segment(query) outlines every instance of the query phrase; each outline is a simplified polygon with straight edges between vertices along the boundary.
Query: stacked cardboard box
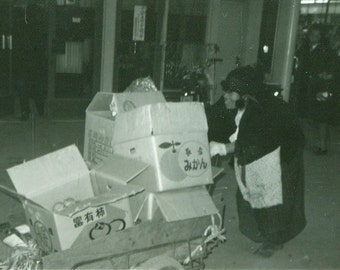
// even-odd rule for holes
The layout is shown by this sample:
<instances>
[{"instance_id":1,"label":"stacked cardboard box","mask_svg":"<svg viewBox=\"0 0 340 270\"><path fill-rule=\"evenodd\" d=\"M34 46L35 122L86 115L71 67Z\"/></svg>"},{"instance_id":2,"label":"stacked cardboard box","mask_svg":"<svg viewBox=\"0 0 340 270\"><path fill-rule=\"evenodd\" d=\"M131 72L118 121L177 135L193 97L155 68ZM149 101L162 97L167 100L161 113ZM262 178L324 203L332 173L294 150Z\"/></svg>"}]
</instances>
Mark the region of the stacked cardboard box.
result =
<instances>
[{"instance_id":1,"label":"stacked cardboard box","mask_svg":"<svg viewBox=\"0 0 340 270\"><path fill-rule=\"evenodd\" d=\"M117 154L133 160L140 160L150 166L140 175L129 183L143 187L146 195L136 218L145 219L152 219L155 212L159 209L168 222L213 214L218 212L206 190L205 185L214 183L212 173L207 135L207 123L203 104L196 102L174 103L166 102L161 92L131 93L97 93L86 111L86 121L84 153L84 157L90 166L95 166L100 163L110 166L110 158ZM113 101L118 111L113 116L109 106ZM99 131L101 135L93 136L93 131ZM105 141L105 146L99 146L103 140ZM124 104L135 104L132 106L124 106ZM103 153L102 149L110 149Z\"/></svg>"},{"instance_id":2,"label":"stacked cardboard box","mask_svg":"<svg viewBox=\"0 0 340 270\"><path fill-rule=\"evenodd\" d=\"M93 165L101 162L113 155L113 148L112 141L114 133L115 119L114 115L123 113L144 105L147 104L159 102L166 102L161 92L147 92L143 93L141 92L133 93L129 92L116 94L103 92L99 92L95 96L86 110L84 157L86 161L87 161Z\"/></svg>"}]
</instances>

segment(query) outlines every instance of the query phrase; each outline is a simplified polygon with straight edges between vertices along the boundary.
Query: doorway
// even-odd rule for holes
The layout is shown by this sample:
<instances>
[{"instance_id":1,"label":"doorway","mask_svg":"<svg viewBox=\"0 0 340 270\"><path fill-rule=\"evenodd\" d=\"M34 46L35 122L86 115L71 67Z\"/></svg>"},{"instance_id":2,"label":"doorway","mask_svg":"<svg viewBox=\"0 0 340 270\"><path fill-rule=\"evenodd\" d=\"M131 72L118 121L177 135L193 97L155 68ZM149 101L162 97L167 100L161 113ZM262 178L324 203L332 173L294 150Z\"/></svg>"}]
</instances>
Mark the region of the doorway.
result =
<instances>
[{"instance_id":1,"label":"doorway","mask_svg":"<svg viewBox=\"0 0 340 270\"><path fill-rule=\"evenodd\" d=\"M46 95L47 83L47 28L45 0L16 1L4 0L0 2L0 26L1 44L0 59L1 63L0 68L0 116L5 116L12 115L16 117L19 115L26 120L33 109L39 111L39 115L44 113L44 103ZM31 104L31 100L36 101ZM31 106L35 104L35 108Z\"/></svg>"},{"instance_id":2,"label":"doorway","mask_svg":"<svg viewBox=\"0 0 340 270\"><path fill-rule=\"evenodd\" d=\"M85 117L85 111L93 96L99 89L100 57L95 57L101 46L102 4L101 0L84 1L80 0L76 1L62 1L50 1L48 6L49 14L49 51L48 56L49 60L48 75L48 95L47 99L48 109L48 116L53 119L59 119L70 118L81 119Z\"/></svg>"}]
</instances>

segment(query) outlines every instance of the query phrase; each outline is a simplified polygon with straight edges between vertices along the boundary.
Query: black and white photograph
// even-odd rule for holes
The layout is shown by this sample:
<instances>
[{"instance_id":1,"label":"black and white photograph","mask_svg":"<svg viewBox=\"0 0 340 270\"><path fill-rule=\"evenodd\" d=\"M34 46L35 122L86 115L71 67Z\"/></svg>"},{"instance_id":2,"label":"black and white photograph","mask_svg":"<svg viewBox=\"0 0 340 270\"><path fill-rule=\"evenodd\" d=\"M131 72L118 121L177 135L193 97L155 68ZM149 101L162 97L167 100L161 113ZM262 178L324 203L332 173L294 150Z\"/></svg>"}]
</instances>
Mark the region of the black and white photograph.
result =
<instances>
[{"instance_id":1,"label":"black and white photograph","mask_svg":"<svg viewBox=\"0 0 340 270\"><path fill-rule=\"evenodd\" d=\"M161 270L269 270L340 269L340 0L0 0L0 270L61 270L102 269Z\"/></svg>"}]
</instances>

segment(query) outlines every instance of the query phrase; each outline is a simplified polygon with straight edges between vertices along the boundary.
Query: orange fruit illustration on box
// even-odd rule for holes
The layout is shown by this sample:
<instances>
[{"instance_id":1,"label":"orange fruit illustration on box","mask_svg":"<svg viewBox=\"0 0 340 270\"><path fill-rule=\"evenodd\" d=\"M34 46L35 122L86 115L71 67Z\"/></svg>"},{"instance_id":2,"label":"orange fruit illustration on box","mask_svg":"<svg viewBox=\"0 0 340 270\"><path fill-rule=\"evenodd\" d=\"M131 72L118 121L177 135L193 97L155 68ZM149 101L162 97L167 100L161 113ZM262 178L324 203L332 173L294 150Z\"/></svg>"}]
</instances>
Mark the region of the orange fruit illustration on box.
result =
<instances>
[{"instance_id":1,"label":"orange fruit illustration on box","mask_svg":"<svg viewBox=\"0 0 340 270\"><path fill-rule=\"evenodd\" d=\"M171 142L164 142L159 145L159 148L167 149L163 155L160 161L160 167L163 174L165 176L170 180L175 181L181 181L188 177L197 177L201 176L205 171L206 173L209 163L209 155L207 150L200 142L194 141L190 141L183 144L172 140Z\"/></svg>"}]
</instances>

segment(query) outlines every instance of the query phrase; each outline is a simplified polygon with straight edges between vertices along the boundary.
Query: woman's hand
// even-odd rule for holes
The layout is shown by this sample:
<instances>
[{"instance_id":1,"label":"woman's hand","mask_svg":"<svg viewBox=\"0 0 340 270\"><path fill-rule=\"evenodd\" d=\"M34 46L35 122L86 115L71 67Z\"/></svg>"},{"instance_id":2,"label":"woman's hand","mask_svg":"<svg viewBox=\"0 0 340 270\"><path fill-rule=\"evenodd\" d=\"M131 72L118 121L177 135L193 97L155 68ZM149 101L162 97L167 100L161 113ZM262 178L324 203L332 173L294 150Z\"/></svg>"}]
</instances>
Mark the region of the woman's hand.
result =
<instances>
[{"instance_id":1,"label":"woman's hand","mask_svg":"<svg viewBox=\"0 0 340 270\"><path fill-rule=\"evenodd\" d=\"M222 143L214 142L216 141L211 141L209 144L210 149L210 153L211 157L212 157L216 155L227 155L227 152L226 145Z\"/></svg>"},{"instance_id":2,"label":"woman's hand","mask_svg":"<svg viewBox=\"0 0 340 270\"><path fill-rule=\"evenodd\" d=\"M226 144L220 143L213 141L212 140L209 144L210 149L210 153L211 157L214 157L216 155L220 155L224 156L228 154L229 153L233 153L235 149L235 143L230 143Z\"/></svg>"},{"instance_id":3,"label":"woman's hand","mask_svg":"<svg viewBox=\"0 0 340 270\"><path fill-rule=\"evenodd\" d=\"M234 143L229 143L225 144L226 150L226 152L230 154L233 153L234 153L235 149L235 143L233 142Z\"/></svg>"}]
</instances>

